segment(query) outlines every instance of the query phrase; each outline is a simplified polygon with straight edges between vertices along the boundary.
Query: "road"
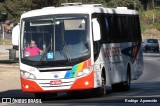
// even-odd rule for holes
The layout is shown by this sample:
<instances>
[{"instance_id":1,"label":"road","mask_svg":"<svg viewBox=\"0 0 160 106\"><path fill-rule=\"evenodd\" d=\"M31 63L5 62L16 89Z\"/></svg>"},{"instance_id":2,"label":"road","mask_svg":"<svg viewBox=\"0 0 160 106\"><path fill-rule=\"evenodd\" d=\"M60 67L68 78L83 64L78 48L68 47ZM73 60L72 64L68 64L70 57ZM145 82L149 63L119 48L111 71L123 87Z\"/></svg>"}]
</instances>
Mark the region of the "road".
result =
<instances>
[{"instance_id":1,"label":"road","mask_svg":"<svg viewBox=\"0 0 160 106\"><path fill-rule=\"evenodd\" d=\"M5 36L5 38L10 39L12 39L12 37L11 33L6 33Z\"/></svg>"},{"instance_id":2,"label":"road","mask_svg":"<svg viewBox=\"0 0 160 106\"><path fill-rule=\"evenodd\" d=\"M52 103L58 105L69 106L77 104L79 104L79 106L86 104L89 105L98 106L103 105L110 104L110 106L115 106L115 103L118 103L118 105L128 105L129 102L131 104L129 105L134 105L136 102L142 106L143 105L158 105L156 106L160 105L160 60L160 54L150 53L144 53L144 73L138 80L132 81L131 90L129 91L125 91L113 92L111 89L111 87L108 88L107 93L104 97L93 97L85 95L77 96L78 95L66 96L52 97L47 100L48 101L43 101L43 103ZM34 95L32 94L26 93L22 93L20 89L20 82L19 78L18 63L16 68L16 65L12 65L15 67L9 66L12 67L12 71L8 71L12 74L7 74L9 72L4 72L1 68L0 74L1 73L0 75L2 79L0 79L0 85L8 87L8 89L6 89L0 88L0 98L5 97L10 97L17 98L15 97L26 98L34 98ZM141 103L144 102L148 102L146 101L150 101L150 103ZM12 76L12 79L8 80L7 78L11 78ZM158 101L159 103L153 103ZM5 71L5 67L3 65L4 69ZM6 76L8 77L6 78L3 77ZM16 81L16 83L13 82ZM14 78L13 76L14 73Z\"/></svg>"},{"instance_id":3,"label":"road","mask_svg":"<svg viewBox=\"0 0 160 106\"><path fill-rule=\"evenodd\" d=\"M4 36L4 38L11 39L12 39L12 34L10 33L5 33ZM3 38L3 34L0 33L0 37Z\"/></svg>"}]
</instances>

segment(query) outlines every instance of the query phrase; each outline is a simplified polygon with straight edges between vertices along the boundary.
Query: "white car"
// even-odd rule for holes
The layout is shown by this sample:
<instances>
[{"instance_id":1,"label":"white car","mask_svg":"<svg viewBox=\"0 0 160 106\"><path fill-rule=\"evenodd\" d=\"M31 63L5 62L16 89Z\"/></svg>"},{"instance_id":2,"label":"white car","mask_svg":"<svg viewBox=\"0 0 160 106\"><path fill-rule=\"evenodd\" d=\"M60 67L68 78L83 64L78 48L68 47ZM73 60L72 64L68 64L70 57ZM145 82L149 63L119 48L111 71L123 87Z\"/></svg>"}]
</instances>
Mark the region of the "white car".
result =
<instances>
[{"instance_id":1,"label":"white car","mask_svg":"<svg viewBox=\"0 0 160 106\"><path fill-rule=\"evenodd\" d=\"M18 49L18 37L20 33L20 31L19 24L15 26L12 30L12 41L13 49L19 50Z\"/></svg>"}]
</instances>

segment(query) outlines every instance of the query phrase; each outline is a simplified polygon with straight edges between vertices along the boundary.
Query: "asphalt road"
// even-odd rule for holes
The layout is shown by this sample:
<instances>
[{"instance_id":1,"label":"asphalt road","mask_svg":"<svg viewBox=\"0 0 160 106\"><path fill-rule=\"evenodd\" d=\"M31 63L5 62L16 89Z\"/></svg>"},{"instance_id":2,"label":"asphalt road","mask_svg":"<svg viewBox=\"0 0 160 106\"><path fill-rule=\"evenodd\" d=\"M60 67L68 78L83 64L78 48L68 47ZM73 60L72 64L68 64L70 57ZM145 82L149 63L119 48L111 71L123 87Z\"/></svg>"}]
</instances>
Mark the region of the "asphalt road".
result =
<instances>
[{"instance_id":1,"label":"asphalt road","mask_svg":"<svg viewBox=\"0 0 160 106\"><path fill-rule=\"evenodd\" d=\"M68 106L72 106L76 105L80 106L84 105L97 106L108 105L112 106L119 105L117 106L132 105L139 105L144 106L142 105L149 106L149 105L153 106L157 105L156 106L160 105L160 54L152 53L144 53L144 73L138 80L132 81L131 88L131 90L129 91L123 91L113 92L111 89L111 87L108 88L107 93L105 96L101 97L94 97L86 95L81 94L68 96L64 95L64 96L54 97L50 97L47 101L44 101L42 102L46 104L44 105L52 105L49 103L55 104L53 105ZM0 94L0 98L5 97L10 97L17 98L15 97L26 98L34 98L34 96L33 94L23 93L21 92L20 87L18 84L20 84L20 82L17 82L17 86L19 86L19 87L1 91ZM17 71L16 73L17 77L19 73ZM4 83L8 83L10 82L6 82ZM23 104L25 106L27 104ZM17 103L16 106L18 106ZM23 105L21 104L19 104L19 105ZM148 102L149 100L149 104Z\"/></svg>"},{"instance_id":2,"label":"asphalt road","mask_svg":"<svg viewBox=\"0 0 160 106\"><path fill-rule=\"evenodd\" d=\"M5 38L10 39L12 39L12 37L11 33L5 33Z\"/></svg>"}]
</instances>

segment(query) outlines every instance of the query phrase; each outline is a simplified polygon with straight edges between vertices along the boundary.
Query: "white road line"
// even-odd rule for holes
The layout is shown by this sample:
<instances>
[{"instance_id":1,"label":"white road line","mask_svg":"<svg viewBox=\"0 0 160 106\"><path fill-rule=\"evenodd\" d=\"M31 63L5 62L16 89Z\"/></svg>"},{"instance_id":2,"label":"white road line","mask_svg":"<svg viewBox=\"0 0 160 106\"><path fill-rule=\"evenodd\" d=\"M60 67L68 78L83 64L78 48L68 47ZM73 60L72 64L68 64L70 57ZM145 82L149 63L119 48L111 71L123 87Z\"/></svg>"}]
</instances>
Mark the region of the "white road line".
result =
<instances>
[{"instance_id":1,"label":"white road line","mask_svg":"<svg viewBox=\"0 0 160 106\"><path fill-rule=\"evenodd\" d=\"M143 55L160 55L159 53L143 53Z\"/></svg>"},{"instance_id":2,"label":"white road line","mask_svg":"<svg viewBox=\"0 0 160 106\"><path fill-rule=\"evenodd\" d=\"M138 92L134 92L126 94L126 96L132 96L133 94L137 94L142 92L144 91L136 91Z\"/></svg>"}]
</instances>

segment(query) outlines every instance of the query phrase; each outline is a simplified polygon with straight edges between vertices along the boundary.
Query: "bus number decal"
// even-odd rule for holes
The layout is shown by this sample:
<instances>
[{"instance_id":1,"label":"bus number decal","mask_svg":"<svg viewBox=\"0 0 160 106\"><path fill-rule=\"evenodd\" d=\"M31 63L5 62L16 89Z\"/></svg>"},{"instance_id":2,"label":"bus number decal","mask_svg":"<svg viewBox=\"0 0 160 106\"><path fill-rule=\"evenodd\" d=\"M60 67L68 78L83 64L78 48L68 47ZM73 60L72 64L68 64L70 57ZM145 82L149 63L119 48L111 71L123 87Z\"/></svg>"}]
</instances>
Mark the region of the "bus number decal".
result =
<instances>
[{"instance_id":1,"label":"bus number decal","mask_svg":"<svg viewBox=\"0 0 160 106\"><path fill-rule=\"evenodd\" d=\"M114 47L110 48L105 48L104 52L104 56L107 57L121 56L121 54L120 47Z\"/></svg>"},{"instance_id":2,"label":"bus number decal","mask_svg":"<svg viewBox=\"0 0 160 106\"><path fill-rule=\"evenodd\" d=\"M104 52L104 56L106 57L110 57L111 55L110 56L110 52L109 48L106 48Z\"/></svg>"}]
</instances>

